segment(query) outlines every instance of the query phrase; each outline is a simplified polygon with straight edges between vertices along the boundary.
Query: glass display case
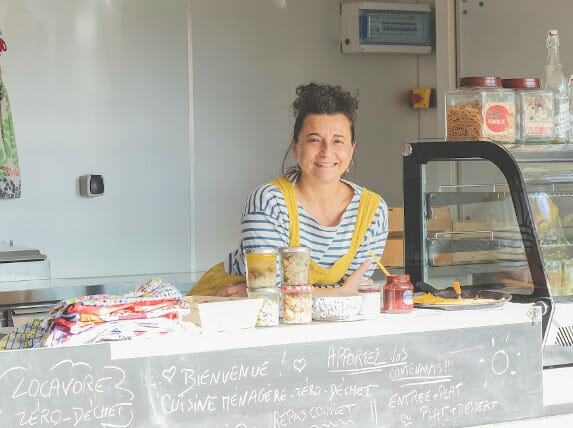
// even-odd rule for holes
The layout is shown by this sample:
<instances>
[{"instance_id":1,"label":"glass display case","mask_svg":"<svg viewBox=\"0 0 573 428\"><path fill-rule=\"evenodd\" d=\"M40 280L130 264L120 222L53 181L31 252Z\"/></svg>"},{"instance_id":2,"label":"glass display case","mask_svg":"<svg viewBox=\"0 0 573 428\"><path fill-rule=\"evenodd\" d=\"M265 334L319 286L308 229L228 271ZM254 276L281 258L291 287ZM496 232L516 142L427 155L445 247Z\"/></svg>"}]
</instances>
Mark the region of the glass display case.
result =
<instances>
[{"instance_id":1,"label":"glass display case","mask_svg":"<svg viewBox=\"0 0 573 428\"><path fill-rule=\"evenodd\" d=\"M544 344L573 348L573 146L544 144L532 145L507 144L479 141L459 142L417 142L403 144L405 272L411 275L413 284L423 281L439 289L451 287L453 281L459 281L464 289L504 291L511 294L513 302L532 303L541 307Z\"/></svg>"}]
</instances>

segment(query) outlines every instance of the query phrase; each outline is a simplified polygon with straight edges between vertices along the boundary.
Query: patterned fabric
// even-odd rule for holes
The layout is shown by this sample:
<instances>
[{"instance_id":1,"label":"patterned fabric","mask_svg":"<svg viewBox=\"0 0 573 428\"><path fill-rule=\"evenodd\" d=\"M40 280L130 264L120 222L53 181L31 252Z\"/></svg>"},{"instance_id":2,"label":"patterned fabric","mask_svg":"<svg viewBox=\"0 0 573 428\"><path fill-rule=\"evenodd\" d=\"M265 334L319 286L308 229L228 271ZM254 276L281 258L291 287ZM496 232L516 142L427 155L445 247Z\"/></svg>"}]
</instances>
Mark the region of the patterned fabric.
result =
<instances>
[{"instance_id":1,"label":"patterned fabric","mask_svg":"<svg viewBox=\"0 0 573 428\"><path fill-rule=\"evenodd\" d=\"M15 139L13 123L7 91L2 81L2 75L0 69L0 169L0 198L9 199L20 198L21 194L20 171L19 162Z\"/></svg>"},{"instance_id":2,"label":"patterned fabric","mask_svg":"<svg viewBox=\"0 0 573 428\"><path fill-rule=\"evenodd\" d=\"M162 334L185 330L180 321L189 311L189 306L184 300L179 290L170 284L164 283L159 279L153 279L124 295L101 295L85 296L63 300L54 306L47 317L35 320L17 329L0 340L0 349L18 349L42 347L67 346L78 344L95 343L106 340L122 340L142 336Z\"/></svg>"},{"instance_id":3,"label":"patterned fabric","mask_svg":"<svg viewBox=\"0 0 573 428\"><path fill-rule=\"evenodd\" d=\"M289 245L289 230L290 222L285 198L279 188L268 182L256 189L247 200L241 221L241 246L230 253L225 261L225 271L232 274L245 274L244 254L246 250L284 247ZM327 269L348 252L356 224L358 208L363 188L346 180L342 180L354 189L355 194L337 226L329 227L319 224L298 203L300 245L311 248L311 258L321 267ZM388 230L388 209L384 200L380 200L378 207L354 258L347 271L339 282L329 286L338 286L366 260L370 258L369 250L380 256L385 246ZM364 276L368 279L373 273L375 268L374 263ZM292 183L296 182L297 174L287 176ZM280 283L279 270L277 265L277 287Z\"/></svg>"}]
</instances>

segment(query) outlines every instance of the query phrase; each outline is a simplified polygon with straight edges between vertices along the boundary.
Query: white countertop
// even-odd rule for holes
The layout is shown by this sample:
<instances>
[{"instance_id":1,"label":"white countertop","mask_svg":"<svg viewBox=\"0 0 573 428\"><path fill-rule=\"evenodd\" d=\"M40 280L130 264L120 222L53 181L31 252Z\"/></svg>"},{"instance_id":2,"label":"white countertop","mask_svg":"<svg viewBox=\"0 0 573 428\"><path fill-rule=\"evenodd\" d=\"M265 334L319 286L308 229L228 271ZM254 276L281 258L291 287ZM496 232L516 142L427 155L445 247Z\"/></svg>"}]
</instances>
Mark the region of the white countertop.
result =
<instances>
[{"instance_id":1,"label":"white countertop","mask_svg":"<svg viewBox=\"0 0 573 428\"><path fill-rule=\"evenodd\" d=\"M207 334L171 335L150 340L140 340L110 343L112 359L121 359L184 353L195 353L211 351L275 345L291 343L300 343L351 338L466 328L532 322L528 314L531 304L506 303L503 307L488 309L452 311L417 309L407 314L380 314L376 319L350 322L326 322L316 321L306 325L281 325L277 327L263 327Z\"/></svg>"}]
</instances>

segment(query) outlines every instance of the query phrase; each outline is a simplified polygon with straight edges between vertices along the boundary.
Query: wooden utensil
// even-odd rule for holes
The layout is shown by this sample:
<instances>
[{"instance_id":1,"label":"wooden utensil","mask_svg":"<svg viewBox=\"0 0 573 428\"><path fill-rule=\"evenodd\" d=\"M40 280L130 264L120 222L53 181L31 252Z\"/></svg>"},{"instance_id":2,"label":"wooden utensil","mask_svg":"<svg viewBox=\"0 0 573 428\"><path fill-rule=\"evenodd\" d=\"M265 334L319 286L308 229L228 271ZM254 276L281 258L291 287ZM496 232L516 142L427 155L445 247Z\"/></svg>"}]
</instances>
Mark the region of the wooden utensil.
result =
<instances>
[{"instance_id":1,"label":"wooden utensil","mask_svg":"<svg viewBox=\"0 0 573 428\"><path fill-rule=\"evenodd\" d=\"M381 262L374 254L372 251L369 251L369 253L374 260L382 271L383 271L386 276L390 276L390 274L389 272L384 266Z\"/></svg>"}]
</instances>

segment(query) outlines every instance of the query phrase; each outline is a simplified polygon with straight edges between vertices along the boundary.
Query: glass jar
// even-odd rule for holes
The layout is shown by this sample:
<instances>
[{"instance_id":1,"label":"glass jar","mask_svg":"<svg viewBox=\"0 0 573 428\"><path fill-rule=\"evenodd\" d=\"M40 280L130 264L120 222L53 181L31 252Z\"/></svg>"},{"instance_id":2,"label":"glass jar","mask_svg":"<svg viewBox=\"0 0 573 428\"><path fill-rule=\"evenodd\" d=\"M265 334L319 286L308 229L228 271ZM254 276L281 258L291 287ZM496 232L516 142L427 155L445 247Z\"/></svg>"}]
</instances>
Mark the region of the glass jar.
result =
<instances>
[{"instance_id":1,"label":"glass jar","mask_svg":"<svg viewBox=\"0 0 573 428\"><path fill-rule=\"evenodd\" d=\"M460 79L460 88L446 92L446 141L456 141L473 140L509 142L515 142L515 99L514 92L510 89L504 89L501 85L501 78L494 76L483 76L479 77L464 77Z\"/></svg>"},{"instance_id":2,"label":"glass jar","mask_svg":"<svg viewBox=\"0 0 573 428\"><path fill-rule=\"evenodd\" d=\"M276 266L277 254L275 249L258 249L245 254L246 270L247 274L246 279L248 289L271 288L276 288L276 272L277 268Z\"/></svg>"},{"instance_id":3,"label":"glass jar","mask_svg":"<svg viewBox=\"0 0 573 428\"><path fill-rule=\"evenodd\" d=\"M384 295L383 299L384 303L384 311L387 313L407 313L412 311L414 307L413 296L413 286L410 281L410 275L404 275L390 275L387 277L387 281L384 287Z\"/></svg>"},{"instance_id":4,"label":"glass jar","mask_svg":"<svg viewBox=\"0 0 573 428\"><path fill-rule=\"evenodd\" d=\"M264 288L247 290L248 296L251 298L261 298L263 302L255 325L260 327L275 326L279 325L279 311L281 291L276 287L271 288Z\"/></svg>"},{"instance_id":5,"label":"glass jar","mask_svg":"<svg viewBox=\"0 0 573 428\"><path fill-rule=\"evenodd\" d=\"M283 305L283 320L284 324L299 324L310 323L312 320L312 285L297 285L295 286L281 286Z\"/></svg>"},{"instance_id":6,"label":"glass jar","mask_svg":"<svg viewBox=\"0 0 573 428\"><path fill-rule=\"evenodd\" d=\"M516 113L516 141L528 143L526 142L552 141L554 134L553 99L553 91L548 89L541 89L540 80L537 78L515 78L511 79L502 79L502 87L513 89L515 93Z\"/></svg>"},{"instance_id":7,"label":"glass jar","mask_svg":"<svg viewBox=\"0 0 573 428\"><path fill-rule=\"evenodd\" d=\"M310 280L309 276L310 266L310 249L306 247L284 247L279 249L280 261L281 285L283 286L300 285L309 284Z\"/></svg>"},{"instance_id":8,"label":"glass jar","mask_svg":"<svg viewBox=\"0 0 573 428\"><path fill-rule=\"evenodd\" d=\"M360 284L358 287L358 295L361 296L362 301L361 306L359 313L367 317L374 317L380 313L381 304L381 298L380 287L375 284Z\"/></svg>"}]
</instances>

